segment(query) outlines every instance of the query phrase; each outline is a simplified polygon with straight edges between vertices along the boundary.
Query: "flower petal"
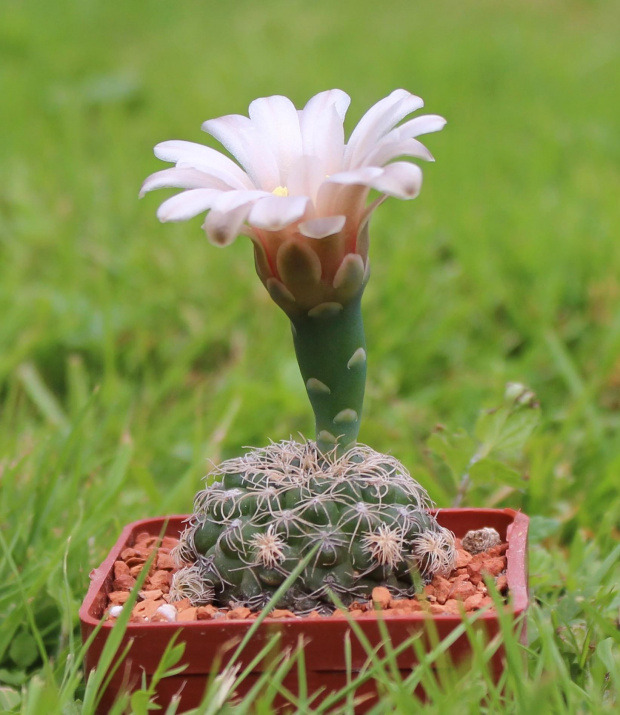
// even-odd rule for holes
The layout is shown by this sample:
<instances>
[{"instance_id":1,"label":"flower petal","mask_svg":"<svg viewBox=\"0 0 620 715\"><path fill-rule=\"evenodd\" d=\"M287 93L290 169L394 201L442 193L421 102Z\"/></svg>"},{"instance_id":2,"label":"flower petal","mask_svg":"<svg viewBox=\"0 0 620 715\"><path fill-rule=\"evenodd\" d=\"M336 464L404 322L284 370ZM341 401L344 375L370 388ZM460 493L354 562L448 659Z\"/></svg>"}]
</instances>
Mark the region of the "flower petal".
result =
<instances>
[{"instance_id":1,"label":"flower petal","mask_svg":"<svg viewBox=\"0 0 620 715\"><path fill-rule=\"evenodd\" d=\"M181 221L189 219L199 214L212 208L217 199L222 193L219 189L191 189L182 192L168 199L161 204L157 212L158 219L163 222L172 221Z\"/></svg>"},{"instance_id":2,"label":"flower petal","mask_svg":"<svg viewBox=\"0 0 620 715\"><path fill-rule=\"evenodd\" d=\"M344 215L352 226L356 225L363 213L370 189L370 185L357 183L345 185L334 183L324 182L319 191L315 212L316 218Z\"/></svg>"},{"instance_id":3,"label":"flower petal","mask_svg":"<svg viewBox=\"0 0 620 715\"><path fill-rule=\"evenodd\" d=\"M270 191L280 185L280 175L279 168L276 158L262 135L249 118L239 115L230 115L206 121L201 128L218 140L240 163L252 179L256 187Z\"/></svg>"},{"instance_id":4,"label":"flower petal","mask_svg":"<svg viewBox=\"0 0 620 715\"><path fill-rule=\"evenodd\" d=\"M279 169L279 186L286 186L287 178L290 164L302 155L302 144L298 113L290 99L280 95L256 99L249 105L249 115L252 123L267 143L276 159Z\"/></svg>"},{"instance_id":5,"label":"flower petal","mask_svg":"<svg viewBox=\"0 0 620 715\"><path fill-rule=\"evenodd\" d=\"M231 244L242 231L242 228L252 205L247 202L228 211L222 211L214 210L210 211L205 220L203 227L209 240L216 245L221 246L225 246Z\"/></svg>"},{"instance_id":6,"label":"flower petal","mask_svg":"<svg viewBox=\"0 0 620 715\"><path fill-rule=\"evenodd\" d=\"M407 139L422 135L439 131L446 125L447 121L442 117L438 115L423 115L414 118L395 128L388 136L392 134L399 140Z\"/></svg>"},{"instance_id":7,"label":"flower petal","mask_svg":"<svg viewBox=\"0 0 620 715\"><path fill-rule=\"evenodd\" d=\"M236 191L222 192L216 201L213 207L214 210L224 212L234 210L243 205L250 205L254 203L259 199L272 196L269 192L258 190L250 191Z\"/></svg>"},{"instance_id":8,"label":"flower petal","mask_svg":"<svg viewBox=\"0 0 620 715\"><path fill-rule=\"evenodd\" d=\"M308 196L314 203L319 188L324 180L326 172L323 162L316 156L302 156L291 165L287 183L288 193L289 196Z\"/></svg>"},{"instance_id":9,"label":"flower petal","mask_svg":"<svg viewBox=\"0 0 620 715\"><path fill-rule=\"evenodd\" d=\"M327 174L332 174L341 169L344 149L344 132L343 121L350 102L349 96L340 90L334 89L316 95L310 99L300 114L300 123L304 154L316 156L323 160Z\"/></svg>"},{"instance_id":10,"label":"flower petal","mask_svg":"<svg viewBox=\"0 0 620 715\"><path fill-rule=\"evenodd\" d=\"M334 107L340 119L343 121L345 117L351 101L349 96L343 91L338 89L334 89L321 92L311 98L306 104L302 112L309 119L313 118L320 122L320 117L323 111L329 107Z\"/></svg>"},{"instance_id":11,"label":"flower petal","mask_svg":"<svg viewBox=\"0 0 620 715\"><path fill-rule=\"evenodd\" d=\"M345 167L352 168L360 165L366 153L392 128L405 117L423 106L423 100L403 89L398 89L371 107L362 118L352 133L345 151Z\"/></svg>"},{"instance_id":12,"label":"flower petal","mask_svg":"<svg viewBox=\"0 0 620 715\"><path fill-rule=\"evenodd\" d=\"M298 196L290 197L268 196L256 202L251 211L248 220L250 225L262 229L273 231L280 230L293 223L303 217L308 201L308 197Z\"/></svg>"},{"instance_id":13,"label":"flower petal","mask_svg":"<svg viewBox=\"0 0 620 715\"><path fill-rule=\"evenodd\" d=\"M346 171L335 174L327 178L324 183L332 183L348 185L371 185L373 181L382 175L384 170L378 167L370 166L358 168L354 170Z\"/></svg>"},{"instance_id":14,"label":"flower petal","mask_svg":"<svg viewBox=\"0 0 620 715\"><path fill-rule=\"evenodd\" d=\"M236 191L222 192L213 205L212 209L206 218L203 227L209 240L216 245L224 246L232 243L241 232L242 227L254 203L261 198L272 196L267 192L255 190L253 191Z\"/></svg>"},{"instance_id":15,"label":"flower petal","mask_svg":"<svg viewBox=\"0 0 620 715\"><path fill-rule=\"evenodd\" d=\"M299 224L299 230L301 234L309 238L317 239L321 239L339 232L345 226L346 218L344 215L312 219Z\"/></svg>"},{"instance_id":16,"label":"flower petal","mask_svg":"<svg viewBox=\"0 0 620 715\"><path fill-rule=\"evenodd\" d=\"M420 142L415 139L408 139L401 141L387 141L389 136L365 157L364 161L364 165L383 166L393 159L403 156L407 156L428 161L434 161L434 158L428 149Z\"/></svg>"},{"instance_id":17,"label":"flower petal","mask_svg":"<svg viewBox=\"0 0 620 715\"><path fill-rule=\"evenodd\" d=\"M385 194L403 199L409 199L413 198L419 194L422 184L422 170L415 164L404 162L395 162L386 166L381 177L372 182L372 187Z\"/></svg>"},{"instance_id":18,"label":"flower petal","mask_svg":"<svg viewBox=\"0 0 620 715\"><path fill-rule=\"evenodd\" d=\"M197 169L191 168L175 168L166 169L155 173L145 179L140 191L140 197L150 191L161 188L181 188L185 189L208 188L223 190L223 191L230 190L231 187L224 182L209 175Z\"/></svg>"},{"instance_id":19,"label":"flower petal","mask_svg":"<svg viewBox=\"0 0 620 715\"><path fill-rule=\"evenodd\" d=\"M154 147L155 156L161 160L196 168L216 176L227 182L233 188L253 188L248 175L232 160L217 150L197 143L179 140L173 140L160 143Z\"/></svg>"}]
</instances>

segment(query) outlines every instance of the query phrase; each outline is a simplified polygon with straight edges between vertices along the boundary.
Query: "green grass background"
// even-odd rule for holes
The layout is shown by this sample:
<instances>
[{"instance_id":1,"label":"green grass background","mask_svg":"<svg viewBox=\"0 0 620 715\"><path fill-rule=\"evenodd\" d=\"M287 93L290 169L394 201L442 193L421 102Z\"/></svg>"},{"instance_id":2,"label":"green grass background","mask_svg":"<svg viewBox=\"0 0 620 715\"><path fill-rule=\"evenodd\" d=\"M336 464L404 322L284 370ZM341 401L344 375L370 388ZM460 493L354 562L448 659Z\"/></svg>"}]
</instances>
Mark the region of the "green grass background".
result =
<instances>
[{"instance_id":1,"label":"green grass background","mask_svg":"<svg viewBox=\"0 0 620 715\"><path fill-rule=\"evenodd\" d=\"M534 602L522 694L509 690L503 708L518 711L528 698L568 712L613 710L620 674L618 659L620 480L620 269L619 4L610 0L506 1L237 0L233 3L157 0L125 2L0 0L0 654L0 709L36 713L40 703L78 713L80 690L59 695L63 674L76 651L77 610L92 568L98 565L124 523L145 516L187 512L210 460L238 455L243 447L312 432L312 418L296 368L287 322L254 276L251 248L245 239L222 251L206 243L199 223L159 226L154 213L164 193L136 199L143 177L164 166L151 155L154 143L173 138L210 142L199 126L207 118L245 110L253 98L281 92L301 106L316 92L337 86L352 95L348 130L369 106L399 86L425 97L427 110L447 117L447 129L426 141L438 160L425 168L425 187L416 202L387 201L374 216L371 233L372 279L365 297L370 379L360 440L400 457L441 506L450 506L458 487L425 445L437 423L470 431L481 409L499 403L506 381L522 381L537 392L544 419L518 466L529 477L525 489L473 482L465 504L521 507L533 517L531 577ZM485 699L475 687L457 702L475 711Z\"/></svg>"}]
</instances>

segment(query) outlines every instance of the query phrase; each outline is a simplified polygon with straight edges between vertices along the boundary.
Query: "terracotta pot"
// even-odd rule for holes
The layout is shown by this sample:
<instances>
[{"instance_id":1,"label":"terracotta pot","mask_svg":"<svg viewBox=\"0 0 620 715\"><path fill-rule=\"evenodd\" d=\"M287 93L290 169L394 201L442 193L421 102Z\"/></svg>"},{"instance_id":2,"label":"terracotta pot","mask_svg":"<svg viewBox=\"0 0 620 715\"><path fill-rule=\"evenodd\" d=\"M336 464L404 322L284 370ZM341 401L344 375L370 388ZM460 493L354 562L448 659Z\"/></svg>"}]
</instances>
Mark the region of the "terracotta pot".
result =
<instances>
[{"instance_id":1,"label":"terracotta pot","mask_svg":"<svg viewBox=\"0 0 620 715\"><path fill-rule=\"evenodd\" d=\"M129 623L120 649L129 641L133 641L127 660L112 678L101 702L100 713L107 713L121 687L140 683L142 676L153 673L170 638L178 631L185 646L183 661L188 666L183 673L163 680L158 687L158 703L165 708L173 695L181 693L180 713L200 703L208 675L215 663L226 663L226 656L220 660L222 644L241 638L251 625L251 621L210 620L185 623ZM316 618L265 619L244 651L241 660L245 665L258 654L275 631L280 630L281 648L297 647L300 636L304 636L308 692L322 688L326 693L345 687L347 680L344 641L350 628L345 618ZM512 613L518 617L528 606L526 549L529 517L510 509L447 509L438 511L438 521L461 537L469 530L487 526L495 528L508 543L507 560L507 576ZM79 613L83 640L87 639L104 615L107 594L111 589L113 566L122 550L133 545L136 534L146 531L158 536L166 519L156 518L134 522L126 527L102 565L91 573L91 584ZM401 614L392 610L384 623L395 646L416 633L424 631L431 619L440 638L444 638L460 624L461 617L445 614L432 616L422 613ZM87 672L95 666L113 626L105 622L88 650L85 663ZM485 629L490 638L501 632L497 614L491 611L480 615L475 627ZM368 640L376 645L383 639L376 619L366 617L357 621ZM363 667L368 658L365 651L352 633L350 658L353 673ZM464 661L470 652L469 639L464 634L449 648L453 662ZM406 649L398 658L398 665L405 675L416 663L412 649ZM167 535L177 536L182 529L185 516L168 517ZM260 676L262 664L236 691L241 696L248 691ZM503 670L503 652L501 647L492 658L493 673L497 679ZM297 677L294 669L284 684L295 692ZM369 693L376 696L373 682L369 681L356 694ZM524 638L522 619L515 619L515 626Z\"/></svg>"}]
</instances>

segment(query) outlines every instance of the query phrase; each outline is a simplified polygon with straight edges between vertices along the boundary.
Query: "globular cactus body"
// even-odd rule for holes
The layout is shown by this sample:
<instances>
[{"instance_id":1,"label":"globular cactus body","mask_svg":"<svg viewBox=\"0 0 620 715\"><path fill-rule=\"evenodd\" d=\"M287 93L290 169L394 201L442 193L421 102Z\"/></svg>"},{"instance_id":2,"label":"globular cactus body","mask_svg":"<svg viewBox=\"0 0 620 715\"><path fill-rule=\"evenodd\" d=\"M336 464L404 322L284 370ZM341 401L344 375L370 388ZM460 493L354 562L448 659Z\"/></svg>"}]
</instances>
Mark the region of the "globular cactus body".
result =
<instances>
[{"instance_id":1,"label":"globular cactus body","mask_svg":"<svg viewBox=\"0 0 620 715\"><path fill-rule=\"evenodd\" d=\"M453 538L428 512L429 498L398 461L358 444L343 455L324 455L314 442L298 443L290 441L251 451L243 457L225 462L211 473L215 481L196 496L193 514L175 553L181 567L173 584L173 596L191 598L193 603L242 604L254 608L263 606L301 561L312 553L309 562L277 605L298 612L332 609L331 590L346 604L357 598L368 598L375 585L386 584L397 596L413 595L413 572L429 577L452 567L455 555Z\"/></svg>"}]
</instances>

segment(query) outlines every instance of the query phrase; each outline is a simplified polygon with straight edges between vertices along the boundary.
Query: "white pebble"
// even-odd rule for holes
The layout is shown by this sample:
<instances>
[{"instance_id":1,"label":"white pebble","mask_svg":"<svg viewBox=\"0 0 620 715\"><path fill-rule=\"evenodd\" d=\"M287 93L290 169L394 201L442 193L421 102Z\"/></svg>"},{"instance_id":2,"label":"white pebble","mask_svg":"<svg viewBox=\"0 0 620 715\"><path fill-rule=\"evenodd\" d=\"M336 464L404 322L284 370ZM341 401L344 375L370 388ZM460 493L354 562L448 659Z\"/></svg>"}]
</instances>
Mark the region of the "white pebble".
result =
<instances>
[{"instance_id":1,"label":"white pebble","mask_svg":"<svg viewBox=\"0 0 620 715\"><path fill-rule=\"evenodd\" d=\"M168 622L175 622L177 619L177 609L171 604L164 604L158 608L156 612L163 616Z\"/></svg>"},{"instance_id":2,"label":"white pebble","mask_svg":"<svg viewBox=\"0 0 620 715\"><path fill-rule=\"evenodd\" d=\"M122 612L123 608L121 605L114 605L109 608L109 614L111 617L118 618Z\"/></svg>"}]
</instances>

